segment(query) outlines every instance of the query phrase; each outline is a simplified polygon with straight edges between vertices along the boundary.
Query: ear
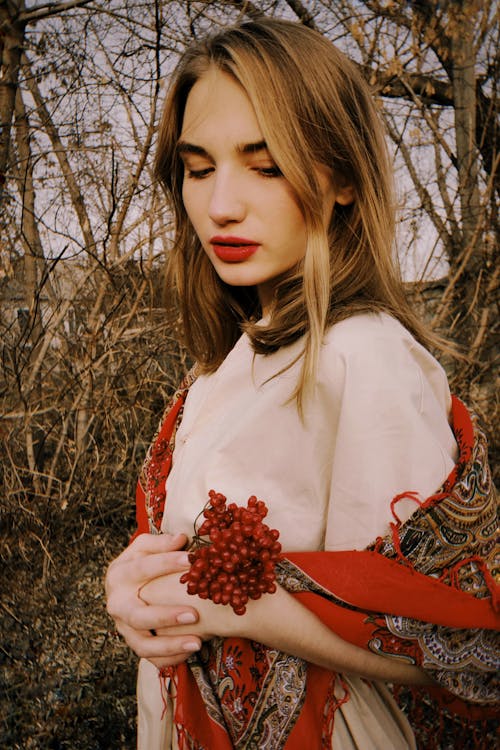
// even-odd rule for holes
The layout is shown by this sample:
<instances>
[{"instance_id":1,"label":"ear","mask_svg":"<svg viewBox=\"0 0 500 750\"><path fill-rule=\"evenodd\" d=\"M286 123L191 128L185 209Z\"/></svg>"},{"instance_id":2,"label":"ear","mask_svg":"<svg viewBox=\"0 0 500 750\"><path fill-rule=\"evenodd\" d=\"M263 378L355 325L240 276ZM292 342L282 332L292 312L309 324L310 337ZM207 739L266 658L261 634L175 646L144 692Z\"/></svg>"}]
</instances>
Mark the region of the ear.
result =
<instances>
[{"instance_id":1,"label":"ear","mask_svg":"<svg viewBox=\"0 0 500 750\"><path fill-rule=\"evenodd\" d=\"M335 202L340 205L345 206L349 205L353 203L355 199L355 194L354 187L350 185L345 185L336 187L335 196Z\"/></svg>"}]
</instances>

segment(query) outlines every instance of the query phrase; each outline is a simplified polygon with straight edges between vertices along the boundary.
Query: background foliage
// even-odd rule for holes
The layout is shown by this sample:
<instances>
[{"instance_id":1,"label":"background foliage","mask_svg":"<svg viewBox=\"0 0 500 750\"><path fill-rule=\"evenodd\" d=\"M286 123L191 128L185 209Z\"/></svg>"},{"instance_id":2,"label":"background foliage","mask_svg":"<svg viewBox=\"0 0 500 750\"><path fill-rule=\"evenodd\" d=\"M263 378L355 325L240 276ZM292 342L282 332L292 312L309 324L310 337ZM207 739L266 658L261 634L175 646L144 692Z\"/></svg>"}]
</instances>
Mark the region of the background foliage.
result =
<instances>
[{"instance_id":1,"label":"background foliage","mask_svg":"<svg viewBox=\"0 0 500 750\"><path fill-rule=\"evenodd\" d=\"M318 29L356 60L378 97L393 149L401 207L398 252L411 294L430 324L464 348L466 361L445 360L454 391L476 407L493 436L497 410L493 357L498 327L498 117L499 25L494 0L266 0L259 2L209 2L153 0L78 0L26 3L19 0L0 0L0 242L0 380L1 584L0 611L2 643L0 746L7 748L125 748L134 746L134 659L112 634L103 599L102 580L106 564L124 546L133 527L133 494L137 471L164 404L187 365L161 303L161 267L170 242L170 218L151 176L151 162L163 84L188 41L219 25L263 14L294 19Z\"/></svg>"}]
</instances>

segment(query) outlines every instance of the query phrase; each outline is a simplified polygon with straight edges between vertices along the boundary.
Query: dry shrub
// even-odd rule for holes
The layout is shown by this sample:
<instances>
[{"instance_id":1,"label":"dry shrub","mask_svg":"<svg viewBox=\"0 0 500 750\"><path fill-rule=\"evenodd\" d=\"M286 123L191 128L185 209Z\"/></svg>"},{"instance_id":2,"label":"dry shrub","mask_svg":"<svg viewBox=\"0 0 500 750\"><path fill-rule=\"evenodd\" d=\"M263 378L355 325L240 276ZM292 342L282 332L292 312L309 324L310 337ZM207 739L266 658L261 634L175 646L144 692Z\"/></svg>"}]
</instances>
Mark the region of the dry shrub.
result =
<instances>
[{"instance_id":1,"label":"dry shrub","mask_svg":"<svg viewBox=\"0 0 500 750\"><path fill-rule=\"evenodd\" d=\"M49 327L56 312L46 301L39 331L34 322L19 326L3 299L3 371L1 399L1 464L0 555L2 563L0 625L2 634L1 711L0 747L14 748L126 748L134 746L135 659L121 640L113 635L113 625L105 610L103 577L107 564L126 544L134 525L134 488L138 471L166 400L185 370L185 361L171 336L171 326L158 302L158 269L148 274L134 264L104 277L98 270L74 287L71 305L55 331ZM93 331L88 320L102 288L104 292ZM32 374L47 337L51 337L35 379Z\"/></svg>"}]
</instances>

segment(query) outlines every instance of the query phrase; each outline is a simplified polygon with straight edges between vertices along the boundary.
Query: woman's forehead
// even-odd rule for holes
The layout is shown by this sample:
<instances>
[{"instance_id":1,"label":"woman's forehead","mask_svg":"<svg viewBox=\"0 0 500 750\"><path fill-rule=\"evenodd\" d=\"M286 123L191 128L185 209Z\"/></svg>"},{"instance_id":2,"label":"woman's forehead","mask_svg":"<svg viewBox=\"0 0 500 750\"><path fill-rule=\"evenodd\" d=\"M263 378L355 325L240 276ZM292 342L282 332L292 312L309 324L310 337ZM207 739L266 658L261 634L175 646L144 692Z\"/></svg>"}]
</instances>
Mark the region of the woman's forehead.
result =
<instances>
[{"instance_id":1,"label":"woman's forehead","mask_svg":"<svg viewBox=\"0 0 500 750\"><path fill-rule=\"evenodd\" d=\"M190 141L199 138L220 140L229 138L233 144L261 143L264 138L253 106L248 95L240 84L230 75L213 66L196 81L188 95L185 107L180 141Z\"/></svg>"}]
</instances>

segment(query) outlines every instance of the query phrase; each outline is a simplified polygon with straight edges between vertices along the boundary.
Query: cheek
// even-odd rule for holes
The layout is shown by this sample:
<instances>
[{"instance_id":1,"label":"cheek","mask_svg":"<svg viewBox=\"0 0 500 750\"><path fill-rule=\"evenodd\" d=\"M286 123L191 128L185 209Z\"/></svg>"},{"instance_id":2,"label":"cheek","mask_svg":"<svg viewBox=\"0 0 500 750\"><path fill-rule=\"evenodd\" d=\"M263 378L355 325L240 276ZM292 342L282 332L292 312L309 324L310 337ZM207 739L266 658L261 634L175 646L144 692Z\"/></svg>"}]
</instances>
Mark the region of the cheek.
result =
<instances>
[{"instance_id":1,"label":"cheek","mask_svg":"<svg viewBox=\"0 0 500 750\"><path fill-rule=\"evenodd\" d=\"M190 193L189 189L186 184L186 182L183 182L182 186L181 195L182 201L185 209L188 214L190 213Z\"/></svg>"},{"instance_id":2,"label":"cheek","mask_svg":"<svg viewBox=\"0 0 500 750\"><path fill-rule=\"evenodd\" d=\"M306 227L304 217L298 200L289 185L284 183L282 193L275 205L275 212L280 221L287 229L288 233L298 238L305 235Z\"/></svg>"},{"instance_id":3,"label":"cheek","mask_svg":"<svg viewBox=\"0 0 500 750\"><path fill-rule=\"evenodd\" d=\"M200 200L196 201L193 195L192 189L184 183L183 186L181 196L182 194L182 200L185 211L192 225L196 228L197 222L197 214L196 207L200 208Z\"/></svg>"},{"instance_id":4,"label":"cheek","mask_svg":"<svg viewBox=\"0 0 500 750\"><path fill-rule=\"evenodd\" d=\"M288 211L284 216L288 216L287 227L288 246L293 256L294 263L300 260L305 256L307 244L307 231L304 217L298 205L294 202L293 206L289 204Z\"/></svg>"},{"instance_id":5,"label":"cheek","mask_svg":"<svg viewBox=\"0 0 500 750\"><path fill-rule=\"evenodd\" d=\"M300 247L303 243L305 248L306 226L303 214L296 203L291 204L290 201L279 214L281 220L286 227L286 230L288 235L296 247Z\"/></svg>"}]
</instances>

